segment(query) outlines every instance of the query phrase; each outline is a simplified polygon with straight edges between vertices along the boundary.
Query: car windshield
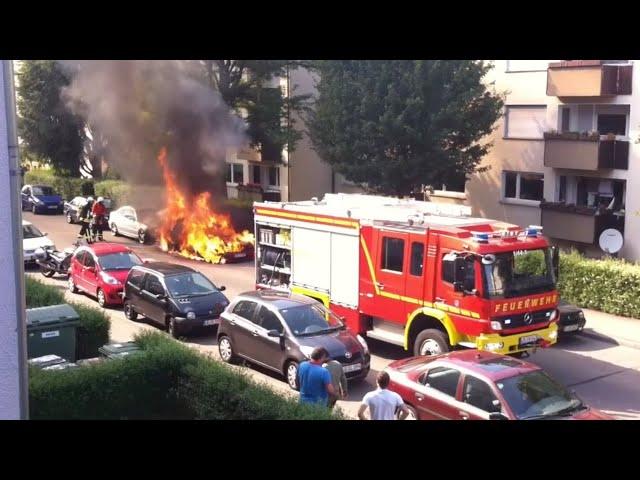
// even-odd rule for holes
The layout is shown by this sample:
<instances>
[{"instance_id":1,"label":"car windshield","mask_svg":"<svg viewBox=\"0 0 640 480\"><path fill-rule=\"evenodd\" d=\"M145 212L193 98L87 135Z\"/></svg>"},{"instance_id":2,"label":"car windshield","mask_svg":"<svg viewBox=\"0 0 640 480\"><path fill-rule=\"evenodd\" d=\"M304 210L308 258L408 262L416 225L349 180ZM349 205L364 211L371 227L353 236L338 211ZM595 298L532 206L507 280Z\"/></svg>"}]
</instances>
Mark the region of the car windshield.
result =
<instances>
[{"instance_id":1,"label":"car windshield","mask_svg":"<svg viewBox=\"0 0 640 480\"><path fill-rule=\"evenodd\" d=\"M563 387L542 371L535 371L497 381L496 384L510 408L518 419L534 419L567 415L584 407L581 401L570 393Z\"/></svg>"},{"instance_id":2,"label":"car windshield","mask_svg":"<svg viewBox=\"0 0 640 480\"><path fill-rule=\"evenodd\" d=\"M32 188L32 194L36 196L50 196L54 195L54 191L52 187L44 186L35 186L33 187Z\"/></svg>"},{"instance_id":3,"label":"car windshield","mask_svg":"<svg viewBox=\"0 0 640 480\"><path fill-rule=\"evenodd\" d=\"M552 264L552 256L548 248L538 249L499 253L494 255L495 261L490 264L482 264L485 295L489 298L508 298L553 290L555 286L555 277Z\"/></svg>"},{"instance_id":4,"label":"car windshield","mask_svg":"<svg viewBox=\"0 0 640 480\"><path fill-rule=\"evenodd\" d=\"M190 272L186 273L165 277L165 283L172 297L207 295L219 291L205 276L197 272Z\"/></svg>"},{"instance_id":5,"label":"car windshield","mask_svg":"<svg viewBox=\"0 0 640 480\"><path fill-rule=\"evenodd\" d=\"M131 252L120 252L99 256L98 261L102 270L128 270L136 265L140 265L143 263L137 255Z\"/></svg>"},{"instance_id":6,"label":"car windshield","mask_svg":"<svg viewBox=\"0 0 640 480\"><path fill-rule=\"evenodd\" d=\"M28 239L39 238L44 236L43 233L38 230L35 226L31 225L24 225L23 228L23 239Z\"/></svg>"},{"instance_id":7,"label":"car windshield","mask_svg":"<svg viewBox=\"0 0 640 480\"><path fill-rule=\"evenodd\" d=\"M305 305L297 307L287 308L279 310L289 328L295 336L307 336L325 333L343 328L343 324L337 316L320 304L314 305Z\"/></svg>"}]
</instances>

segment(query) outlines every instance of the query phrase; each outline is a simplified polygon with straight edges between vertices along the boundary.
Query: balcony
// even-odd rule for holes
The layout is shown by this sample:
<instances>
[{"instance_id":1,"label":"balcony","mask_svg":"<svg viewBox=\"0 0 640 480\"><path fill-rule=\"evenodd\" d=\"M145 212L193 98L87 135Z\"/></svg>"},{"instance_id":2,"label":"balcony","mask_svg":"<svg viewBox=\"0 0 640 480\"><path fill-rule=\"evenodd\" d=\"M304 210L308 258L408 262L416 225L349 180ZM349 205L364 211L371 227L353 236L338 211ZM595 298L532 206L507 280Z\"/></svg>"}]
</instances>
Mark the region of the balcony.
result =
<instances>
[{"instance_id":1,"label":"balcony","mask_svg":"<svg viewBox=\"0 0 640 480\"><path fill-rule=\"evenodd\" d=\"M605 64L600 60L573 60L553 63L549 64L547 71L547 95L559 97L602 97L620 95L630 95L632 91L632 65Z\"/></svg>"},{"instance_id":2,"label":"balcony","mask_svg":"<svg viewBox=\"0 0 640 480\"><path fill-rule=\"evenodd\" d=\"M570 169L594 171L602 169L628 169L629 147L629 142L625 140L618 140L614 135L602 136L596 133L587 135L576 133L566 133L558 134L547 131L544 135L545 142L544 159L544 165L548 167Z\"/></svg>"},{"instance_id":3,"label":"balcony","mask_svg":"<svg viewBox=\"0 0 640 480\"><path fill-rule=\"evenodd\" d=\"M624 211L615 212L599 210L593 207L584 207L559 203L541 202L541 221L545 235L552 238L592 245L597 245L600 235L605 229L613 228L624 234Z\"/></svg>"},{"instance_id":4,"label":"balcony","mask_svg":"<svg viewBox=\"0 0 640 480\"><path fill-rule=\"evenodd\" d=\"M254 148L248 147L241 148L237 150L236 156L238 160L245 160L253 162L260 162L262 158L261 152Z\"/></svg>"}]
</instances>

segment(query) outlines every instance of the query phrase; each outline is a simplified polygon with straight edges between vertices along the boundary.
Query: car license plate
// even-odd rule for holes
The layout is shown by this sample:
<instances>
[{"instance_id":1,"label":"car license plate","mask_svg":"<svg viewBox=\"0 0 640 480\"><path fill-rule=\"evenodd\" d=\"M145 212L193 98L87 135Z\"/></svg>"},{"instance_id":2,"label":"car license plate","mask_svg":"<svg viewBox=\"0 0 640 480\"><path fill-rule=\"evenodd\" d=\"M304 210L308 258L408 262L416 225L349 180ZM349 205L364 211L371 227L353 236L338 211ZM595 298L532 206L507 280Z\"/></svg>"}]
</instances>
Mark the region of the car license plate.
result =
<instances>
[{"instance_id":1,"label":"car license plate","mask_svg":"<svg viewBox=\"0 0 640 480\"><path fill-rule=\"evenodd\" d=\"M204 320L203 323L204 326L210 326L215 324L215 319L211 319L209 320Z\"/></svg>"},{"instance_id":2,"label":"car license plate","mask_svg":"<svg viewBox=\"0 0 640 480\"><path fill-rule=\"evenodd\" d=\"M246 257L246 253L236 253L235 255L234 253L234 258L242 258Z\"/></svg>"},{"instance_id":3,"label":"car license plate","mask_svg":"<svg viewBox=\"0 0 640 480\"><path fill-rule=\"evenodd\" d=\"M578 330L579 326L577 325L568 325L564 327L563 326L563 331L566 332L570 332Z\"/></svg>"},{"instance_id":4,"label":"car license plate","mask_svg":"<svg viewBox=\"0 0 640 480\"><path fill-rule=\"evenodd\" d=\"M520 346L525 345L532 344L537 342L539 338L537 335L532 335L528 336L524 336L519 339L519 344Z\"/></svg>"},{"instance_id":5,"label":"car license plate","mask_svg":"<svg viewBox=\"0 0 640 480\"><path fill-rule=\"evenodd\" d=\"M348 365L343 368L345 373L348 373L361 370L362 368L362 364L360 363L356 363L358 364Z\"/></svg>"},{"instance_id":6,"label":"car license plate","mask_svg":"<svg viewBox=\"0 0 640 480\"><path fill-rule=\"evenodd\" d=\"M59 207L55 206L48 206L49 209L56 209Z\"/></svg>"}]
</instances>

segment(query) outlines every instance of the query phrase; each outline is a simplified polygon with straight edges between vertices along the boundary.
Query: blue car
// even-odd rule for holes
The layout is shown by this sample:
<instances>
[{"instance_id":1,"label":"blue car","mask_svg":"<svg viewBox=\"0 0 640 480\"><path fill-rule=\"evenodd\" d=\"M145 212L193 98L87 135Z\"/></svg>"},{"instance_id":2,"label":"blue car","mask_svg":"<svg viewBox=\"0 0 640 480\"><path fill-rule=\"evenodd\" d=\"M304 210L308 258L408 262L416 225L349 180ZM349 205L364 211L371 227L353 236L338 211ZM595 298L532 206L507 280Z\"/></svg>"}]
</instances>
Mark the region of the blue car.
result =
<instances>
[{"instance_id":1,"label":"blue car","mask_svg":"<svg viewBox=\"0 0 640 480\"><path fill-rule=\"evenodd\" d=\"M23 210L31 210L34 214L45 213L63 214L64 203L62 197L54 192L52 187L44 185L25 185L22 189L21 193Z\"/></svg>"}]
</instances>

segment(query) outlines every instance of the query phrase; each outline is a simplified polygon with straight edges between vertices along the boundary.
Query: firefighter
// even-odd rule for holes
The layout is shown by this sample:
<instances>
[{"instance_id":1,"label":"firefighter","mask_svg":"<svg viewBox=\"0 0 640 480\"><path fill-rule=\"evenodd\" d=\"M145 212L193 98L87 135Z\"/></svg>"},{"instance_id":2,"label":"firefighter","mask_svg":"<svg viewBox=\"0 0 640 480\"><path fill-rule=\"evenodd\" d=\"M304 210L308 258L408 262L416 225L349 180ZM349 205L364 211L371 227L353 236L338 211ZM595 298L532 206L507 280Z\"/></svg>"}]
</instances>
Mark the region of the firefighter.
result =
<instances>
[{"instance_id":1,"label":"firefighter","mask_svg":"<svg viewBox=\"0 0 640 480\"><path fill-rule=\"evenodd\" d=\"M94 203L93 197L89 196L86 203L80 209L78 217L81 224L81 228L77 238L86 237L87 241L91 241L89 229L89 224L92 210Z\"/></svg>"},{"instance_id":2,"label":"firefighter","mask_svg":"<svg viewBox=\"0 0 640 480\"><path fill-rule=\"evenodd\" d=\"M92 208L92 217L93 237L99 241L103 241L103 233L105 221L106 213L106 208L103 203L104 201L103 197L98 197L95 203Z\"/></svg>"}]
</instances>

